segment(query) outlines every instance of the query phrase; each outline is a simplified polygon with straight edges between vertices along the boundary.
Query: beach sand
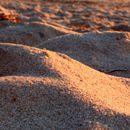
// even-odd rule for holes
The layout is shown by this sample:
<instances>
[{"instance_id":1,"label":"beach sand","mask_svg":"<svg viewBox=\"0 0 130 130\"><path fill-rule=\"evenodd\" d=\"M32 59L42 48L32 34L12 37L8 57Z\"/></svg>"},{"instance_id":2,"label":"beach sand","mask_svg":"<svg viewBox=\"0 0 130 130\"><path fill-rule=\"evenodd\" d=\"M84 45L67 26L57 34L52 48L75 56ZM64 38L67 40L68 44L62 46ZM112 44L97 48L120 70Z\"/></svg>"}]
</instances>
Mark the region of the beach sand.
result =
<instances>
[{"instance_id":1,"label":"beach sand","mask_svg":"<svg viewBox=\"0 0 130 130\"><path fill-rule=\"evenodd\" d=\"M130 0L118 1L115 0L111 2L107 0L101 1L72 1L66 0L62 1L50 0L46 1L34 0L25 0L21 1L15 0L5 0L0 2L0 130L130 130L130 7Z\"/></svg>"}]
</instances>

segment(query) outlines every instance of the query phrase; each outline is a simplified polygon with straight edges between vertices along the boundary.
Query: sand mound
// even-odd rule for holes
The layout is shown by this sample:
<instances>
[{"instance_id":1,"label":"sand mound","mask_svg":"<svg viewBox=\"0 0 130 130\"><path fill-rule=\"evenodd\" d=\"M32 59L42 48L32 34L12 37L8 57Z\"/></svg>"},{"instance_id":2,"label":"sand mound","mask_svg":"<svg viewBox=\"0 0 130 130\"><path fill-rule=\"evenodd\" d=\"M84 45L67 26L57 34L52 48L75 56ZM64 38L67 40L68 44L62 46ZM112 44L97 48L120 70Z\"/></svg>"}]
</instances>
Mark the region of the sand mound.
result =
<instances>
[{"instance_id":1,"label":"sand mound","mask_svg":"<svg viewBox=\"0 0 130 130\"><path fill-rule=\"evenodd\" d=\"M31 23L24 25L11 26L1 29L0 30L0 42L7 42L14 43L23 44L31 46L35 46L43 41L48 40L50 38L51 38L61 35L69 34L73 34L76 32L71 31L67 31L67 30L63 28L64 29L61 29L58 27L51 25L50 25L46 23L41 23L35 22L37 23Z\"/></svg>"},{"instance_id":2,"label":"sand mound","mask_svg":"<svg viewBox=\"0 0 130 130\"><path fill-rule=\"evenodd\" d=\"M130 33L116 32L94 32L90 33L80 34L74 35L70 35L62 36L52 39L49 40L45 42L41 43L41 45L37 47L43 48L47 48L47 49L59 52L66 54L71 57L83 63L99 70L105 72L113 74L118 75L118 72L116 71L119 71L120 75L127 77L130 77L130 71L129 73L130 67Z\"/></svg>"},{"instance_id":3,"label":"sand mound","mask_svg":"<svg viewBox=\"0 0 130 130\"><path fill-rule=\"evenodd\" d=\"M63 54L35 48L26 46L6 43L0 43L0 58L3 60L0 60L0 125L0 129L4 129L17 130L17 129L26 130L56 129L58 130L62 129L73 130L77 129L79 130L90 129L88 130L96 129L102 129L106 130L111 129L115 129L119 130L124 129L130 129L130 102L129 104L130 94L129 96L130 90L129 86L130 84L130 79L116 78L97 71L86 66L81 63L74 60Z\"/></svg>"},{"instance_id":4,"label":"sand mound","mask_svg":"<svg viewBox=\"0 0 130 130\"><path fill-rule=\"evenodd\" d=\"M0 76L11 76L15 75L13 76L20 75L30 75L30 74L35 75L37 75L35 74L40 75L40 72L44 72L45 68L43 69L41 69L38 65L38 63L37 58L33 57L32 56L31 58L27 52L24 52L22 45L21 48L18 46L13 45L10 47L9 45L5 45L5 47L3 43L3 46L0 47Z\"/></svg>"}]
</instances>

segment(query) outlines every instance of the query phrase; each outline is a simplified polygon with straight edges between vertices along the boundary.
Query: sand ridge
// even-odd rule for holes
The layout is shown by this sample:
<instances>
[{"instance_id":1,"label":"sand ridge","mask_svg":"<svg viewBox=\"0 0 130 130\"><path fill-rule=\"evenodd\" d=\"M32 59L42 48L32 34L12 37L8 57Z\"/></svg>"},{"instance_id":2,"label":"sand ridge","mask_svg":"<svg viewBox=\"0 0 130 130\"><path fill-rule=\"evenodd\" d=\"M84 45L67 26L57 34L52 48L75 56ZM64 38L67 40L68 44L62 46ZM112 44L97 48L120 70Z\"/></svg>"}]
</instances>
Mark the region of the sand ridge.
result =
<instances>
[{"instance_id":1,"label":"sand ridge","mask_svg":"<svg viewBox=\"0 0 130 130\"><path fill-rule=\"evenodd\" d=\"M61 29L58 27L45 23L35 22L31 22L33 23L23 25L19 25L6 27L6 29L4 28L0 29L0 42L5 42L9 43L8 42L12 43L23 44L31 46L36 46L42 42L54 37L67 34L78 34L78 33L64 29L65 28Z\"/></svg>"},{"instance_id":2,"label":"sand ridge","mask_svg":"<svg viewBox=\"0 0 130 130\"><path fill-rule=\"evenodd\" d=\"M53 128L62 126L55 126L58 123L60 123L59 118L63 119L65 122L64 126L66 130L69 127L74 129L77 126L73 124L74 122L75 124L77 119L83 122L83 118L85 111L86 107L79 112L80 115L75 115L78 108L85 104L93 104L91 110L93 108L96 114L94 118L98 118L97 122L103 123L102 120L103 114L108 122L110 122L110 127L120 128L121 126L117 126L116 123L118 124L113 116L119 113L122 115L130 116L129 105L129 95L130 91L128 83L129 79L116 78L100 72L86 66L81 63L74 60L63 54L52 52L47 50L43 50L31 47L21 45L17 45L8 43L1 43L0 45L1 53L2 57L7 56L8 53L10 56L14 56L12 62L17 65L15 67L17 71L15 74L11 73L11 69L14 67L9 68L10 64L8 64L1 62L2 67L7 67L3 73L10 72L5 75L1 75L0 82L0 91L2 96L1 98L2 112L4 115L4 121L1 122L3 127L8 128L8 126L5 126L7 120L10 116L12 126L16 128L16 127L13 121L20 127L20 123L16 121L17 117L21 112L26 114L19 118L26 119L32 122L29 117L32 112L34 117L35 115L39 123L42 121L43 125L40 124L43 129L48 127L44 125L44 122L46 117L48 121L48 125L51 129L51 123L55 123ZM51 114L52 109L46 109L47 106L45 104L49 105L52 103L54 110L55 108L54 115L58 112L64 115L59 116L52 120L45 116L49 116L48 114ZM64 105L66 105L65 110L71 109L72 119L73 120L72 124L68 124L65 120L67 115L62 113ZM130 119L125 117L119 116L119 119L124 123ZM25 69L20 66L20 62L15 63L18 58L22 63L24 65ZM96 111L100 111L101 110L102 114L97 116ZM68 94L72 96L72 94L74 99L67 99L69 98ZM41 112L43 117L39 118L38 113ZM88 126L88 124L82 123L84 128ZM65 100L67 100L67 104L61 97L64 95ZM75 102L81 103L83 105L75 105ZM125 125L121 127L126 129L128 125L124 124ZM93 118L90 115L86 115L86 119L90 117ZM111 115L113 117L110 121L108 117ZM23 130L25 124L23 121ZM29 112L29 116L25 115ZM12 116L9 114L14 113ZM33 97L36 100L32 100ZM62 104L56 104L60 102ZM32 129L36 129L33 126ZM77 116L82 116L78 118ZM69 101L71 104L69 105ZM28 107L32 107L32 109ZM14 110L11 108L15 108ZM74 111L74 115L72 114Z\"/></svg>"},{"instance_id":3,"label":"sand ridge","mask_svg":"<svg viewBox=\"0 0 130 130\"><path fill-rule=\"evenodd\" d=\"M130 63L130 33L126 32L116 32L111 31L107 32L93 32L82 34L71 34L54 38L44 42L37 46L40 48L46 48L50 50L58 52L63 53L91 67L103 72L110 73L114 75L114 73L117 75L119 75L115 72L118 71L120 76L122 70L122 76L130 77L129 73ZM126 75L125 73L126 70Z\"/></svg>"}]
</instances>

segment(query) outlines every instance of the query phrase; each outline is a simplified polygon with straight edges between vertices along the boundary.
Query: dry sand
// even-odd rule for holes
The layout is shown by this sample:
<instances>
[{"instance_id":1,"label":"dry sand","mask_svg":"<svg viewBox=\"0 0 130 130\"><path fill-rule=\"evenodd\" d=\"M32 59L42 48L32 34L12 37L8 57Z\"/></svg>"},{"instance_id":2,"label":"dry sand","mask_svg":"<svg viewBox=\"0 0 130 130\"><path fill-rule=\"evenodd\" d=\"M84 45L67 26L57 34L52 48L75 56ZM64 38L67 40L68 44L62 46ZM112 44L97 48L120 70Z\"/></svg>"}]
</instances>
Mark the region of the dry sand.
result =
<instances>
[{"instance_id":1,"label":"dry sand","mask_svg":"<svg viewBox=\"0 0 130 130\"><path fill-rule=\"evenodd\" d=\"M5 0L0 2L0 130L130 130L130 26L129 28L130 17L129 0L108 2L108 0L104 1L72 1L67 0L63 1L50 0L46 1L34 0L25 0L21 1L11 0Z\"/></svg>"},{"instance_id":2,"label":"dry sand","mask_svg":"<svg viewBox=\"0 0 130 130\"><path fill-rule=\"evenodd\" d=\"M46 23L33 22L35 23L31 23L23 25L19 25L6 27L6 29L4 28L0 29L0 42L8 42L12 43L23 44L31 46L37 46L42 42L54 37L67 34L78 34L78 32L75 32L67 30L63 28L61 29L58 27L52 26L54 25L50 25Z\"/></svg>"},{"instance_id":3,"label":"dry sand","mask_svg":"<svg viewBox=\"0 0 130 130\"><path fill-rule=\"evenodd\" d=\"M15 17L20 19L21 21L25 23L30 22L46 22L53 25L58 26L56 25L61 26L61 25L70 30L78 31L79 32L83 32L99 30L101 31L106 30L115 30L130 31L129 27L130 23L130 8L129 10L130 4L130 0L110 0L112 1L106 0L98 0L98 2L95 0L83 0L77 2L73 2L73 0L62 0L62 3L58 0L50 0L52 2L48 2L49 0L21 0L23 1L15 0L3 0L5 1L0 1L1 5L0 10L1 13L7 14L11 13L12 17L14 15Z\"/></svg>"},{"instance_id":4,"label":"dry sand","mask_svg":"<svg viewBox=\"0 0 130 130\"><path fill-rule=\"evenodd\" d=\"M123 75L130 78L130 33L126 32L114 32L110 31L108 32L92 32L81 34L71 34L54 38L51 39L44 42L39 45L38 44L38 48L46 48L50 50L66 54L71 57L87 65L100 71L112 74L116 73L114 74L118 75L119 72L119 76Z\"/></svg>"},{"instance_id":5,"label":"dry sand","mask_svg":"<svg viewBox=\"0 0 130 130\"><path fill-rule=\"evenodd\" d=\"M130 97L129 79L118 78L107 75L90 68L60 53L57 53L46 50L42 50L35 48L20 45L1 43L0 45L1 59L0 68L2 68L0 71L1 79L0 77L1 108L1 129L8 129L12 130L17 129L60 129L83 129L91 127L92 128L98 123L103 127L117 129L128 129L130 125L130 118L129 120L130 112L130 105L129 101ZM90 126L92 122L94 125Z\"/></svg>"}]
</instances>

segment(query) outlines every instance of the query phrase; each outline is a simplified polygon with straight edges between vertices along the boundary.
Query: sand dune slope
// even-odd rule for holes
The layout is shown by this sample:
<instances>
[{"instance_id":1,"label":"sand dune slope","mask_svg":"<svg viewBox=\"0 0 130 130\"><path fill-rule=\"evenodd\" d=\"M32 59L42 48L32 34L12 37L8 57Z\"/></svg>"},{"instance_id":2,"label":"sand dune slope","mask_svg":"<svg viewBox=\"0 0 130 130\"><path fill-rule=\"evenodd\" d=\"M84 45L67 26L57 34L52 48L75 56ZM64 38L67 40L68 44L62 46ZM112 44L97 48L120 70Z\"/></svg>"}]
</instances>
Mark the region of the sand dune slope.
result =
<instances>
[{"instance_id":1,"label":"sand dune slope","mask_svg":"<svg viewBox=\"0 0 130 130\"><path fill-rule=\"evenodd\" d=\"M52 129L61 130L61 129L68 130L85 130L87 129L92 130L94 129L115 130L130 129L130 101L129 103L130 95L130 79L124 78L116 78L100 72L93 69L75 60L74 60L63 54L49 51L44 49L39 49L27 46L7 43L0 43L0 100L0 129L11 130L39 130L44 129L48 130Z\"/></svg>"},{"instance_id":2,"label":"sand dune slope","mask_svg":"<svg viewBox=\"0 0 130 130\"><path fill-rule=\"evenodd\" d=\"M33 23L29 23L29 24L13 26L9 26L5 28L0 29L0 42L8 42L12 43L23 44L31 46L35 46L44 41L57 36L68 34L74 34L77 32L69 31L63 28L61 30L60 28L46 23L35 22Z\"/></svg>"},{"instance_id":3,"label":"sand dune slope","mask_svg":"<svg viewBox=\"0 0 130 130\"><path fill-rule=\"evenodd\" d=\"M117 75L121 75L126 77L130 77L130 33L126 32L127 33L121 32L93 32L89 33L80 34L72 35L74 34L64 36L56 37L58 38L51 39L45 42L41 43L41 45L37 47L43 48L47 48L47 49L59 52L66 54L71 57L85 64L104 72L110 73ZM115 72L118 71L120 72Z\"/></svg>"}]
</instances>

